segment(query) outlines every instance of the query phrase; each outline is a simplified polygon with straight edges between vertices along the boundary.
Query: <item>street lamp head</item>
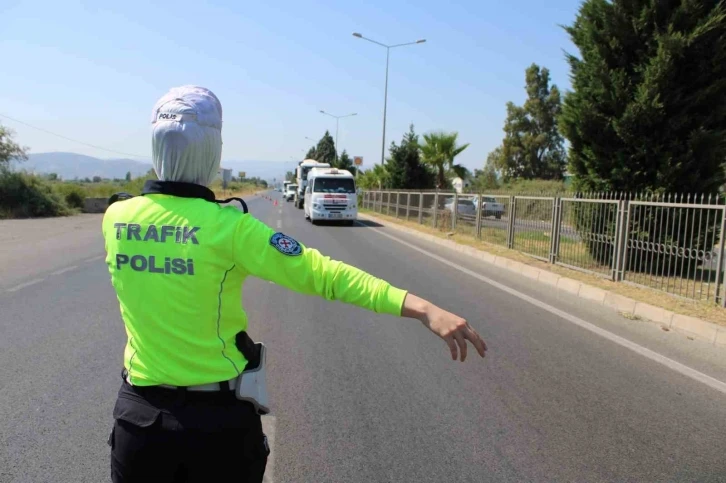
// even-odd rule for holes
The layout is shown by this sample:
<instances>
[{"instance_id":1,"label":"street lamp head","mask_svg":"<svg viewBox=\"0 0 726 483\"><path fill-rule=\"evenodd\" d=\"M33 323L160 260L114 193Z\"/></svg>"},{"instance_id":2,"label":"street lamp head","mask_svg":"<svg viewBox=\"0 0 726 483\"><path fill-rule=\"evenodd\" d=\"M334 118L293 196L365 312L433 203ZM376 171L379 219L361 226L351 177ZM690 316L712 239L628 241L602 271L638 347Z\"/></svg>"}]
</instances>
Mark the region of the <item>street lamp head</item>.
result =
<instances>
[{"instance_id":1,"label":"street lamp head","mask_svg":"<svg viewBox=\"0 0 726 483\"><path fill-rule=\"evenodd\" d=\"M419 39L421 40L417 40L416 43L419 44L424 43L427 41L424 39Z\"/></svg>"},{"instance_id":2,"label":"street lamp head","mask_svg":"<svg viewBox=\"0 0 726 483\"><path fill-rule=\"evenodd\" d=\"M320 113L326 114L324 110L320 110Z\"/></svg>"},{"instance_id":3,"label":"street lamp head","mask_svg":"<svg viewBox=\"0 0 726 483\"><path fill-rule=\"evenodd\" d=\"M354 36L360 38L362 38L362 35L359 33L356 32L352 34Z\"/></svg>"}]
</instances>

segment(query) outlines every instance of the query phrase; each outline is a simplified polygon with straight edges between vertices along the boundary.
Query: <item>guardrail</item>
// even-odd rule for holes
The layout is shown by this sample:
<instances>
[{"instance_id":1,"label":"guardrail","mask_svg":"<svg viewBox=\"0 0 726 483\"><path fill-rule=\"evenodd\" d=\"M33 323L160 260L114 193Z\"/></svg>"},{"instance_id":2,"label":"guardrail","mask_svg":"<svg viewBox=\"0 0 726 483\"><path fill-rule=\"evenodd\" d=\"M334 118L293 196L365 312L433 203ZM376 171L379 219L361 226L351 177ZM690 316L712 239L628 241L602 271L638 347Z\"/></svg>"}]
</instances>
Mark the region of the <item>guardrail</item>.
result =
<instances>
[{"instance_id":1,"label":"guardrail","mask_svg":"<svg viewBox=\"0 0 726 483\"><path fill-rule=\"evenodd\" d=\"M611 193L581 195L570 197L556 196L523 196L403 191L363 191L361 204L364 209L427 226L442 231L471 236L482 241L511 249L544 261L604 277L616 282L632 283L686 298L712 302L726 307L724 280L724 239L726 208L717 196L670 196L652 197L633 194Z\"/></svg>"}]
</instances>

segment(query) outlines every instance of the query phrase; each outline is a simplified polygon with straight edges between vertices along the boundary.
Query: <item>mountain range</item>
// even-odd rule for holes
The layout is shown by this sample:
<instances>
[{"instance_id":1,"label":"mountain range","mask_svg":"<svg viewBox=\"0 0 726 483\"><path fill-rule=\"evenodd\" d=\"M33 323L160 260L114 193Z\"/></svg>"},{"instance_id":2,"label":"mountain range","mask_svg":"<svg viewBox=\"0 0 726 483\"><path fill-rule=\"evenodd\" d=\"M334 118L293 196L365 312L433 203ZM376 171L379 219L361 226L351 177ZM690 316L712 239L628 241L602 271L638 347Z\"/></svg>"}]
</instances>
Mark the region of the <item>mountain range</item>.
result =
<instances>
[{"instance_id":1,"label":"mountain range","mask_svg":"<svg viewBox=\"0 0 726 483\"><path fill-rule=\"evenodd\" d=\"M91 178L95 176L111 179L123 179L129 171L132 177L142 176L152 168L151 160L113 159L102 159L75 153L61 152L39 153L29 154L29 160L13 164L14 169L23 170L40 174L55 173L64 180ZM292 161L247 161L223 160L221 164L223 168L232 169L233 176L237 176L238 172L244 171L247 177L257 177L270 181L274 178L278 180L283 179L287 171L294 170L298 163Z\"/></svg>"}]
</instances>

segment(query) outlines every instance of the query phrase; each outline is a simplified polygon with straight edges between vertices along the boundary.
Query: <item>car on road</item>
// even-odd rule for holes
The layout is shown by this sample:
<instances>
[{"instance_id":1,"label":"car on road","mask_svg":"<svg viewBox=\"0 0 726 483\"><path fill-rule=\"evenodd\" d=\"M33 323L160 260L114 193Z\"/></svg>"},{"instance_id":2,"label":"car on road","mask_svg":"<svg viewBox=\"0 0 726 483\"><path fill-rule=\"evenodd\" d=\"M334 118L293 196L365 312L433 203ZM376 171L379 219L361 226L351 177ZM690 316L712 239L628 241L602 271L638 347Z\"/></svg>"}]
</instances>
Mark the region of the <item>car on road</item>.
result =
<instances>
[{"instance_id":1,"label":"car on road","mask_svg":"<svg viewBox=\"0 0 726 483\"><path fill-rule=\"evenodd\" d=\"M284 199L288 202L293 200L298 186L297 184L288 184L285 191L283 195Z\"/></svg>"},{"instance_id":2,"label":"car on road","mask_svg":"<svg viewBox=\"0 0 726 483\"><path fill-rule=\"evenodd\" d=\"M457 215L465 215L476 216L476 206L472 200L464 198L459 198L457 202ZM445 199L444 209L454 212L454 197L450 197Z\"/></svg>"},{"instance_id":3,"label":"car on road","mask_svg":"<svg viewBox=\"0 0 726 483\"><path fill-rule=\"evenodd\" d=\"M482 198L482 216L486 217L493 216L497 219L501 219L505 211L504 204L497 202L496 198L489 196L484 195ZM478 208L478 195L473 200L474 205Z\"/></svg>"}]
</instances>

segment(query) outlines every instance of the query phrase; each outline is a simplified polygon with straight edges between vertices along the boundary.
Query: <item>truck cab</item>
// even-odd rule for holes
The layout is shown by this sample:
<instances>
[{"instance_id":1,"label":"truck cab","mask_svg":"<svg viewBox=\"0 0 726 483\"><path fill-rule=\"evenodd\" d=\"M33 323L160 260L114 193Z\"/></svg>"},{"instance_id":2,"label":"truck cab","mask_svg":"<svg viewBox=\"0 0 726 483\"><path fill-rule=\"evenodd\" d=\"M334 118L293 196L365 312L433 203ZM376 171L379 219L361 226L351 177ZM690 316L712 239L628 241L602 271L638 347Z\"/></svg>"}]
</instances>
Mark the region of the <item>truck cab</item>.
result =
<instances>
[{"instance_id":1,"label":"truck cab","mask_svg":"<svg viewBox=\"0 0 726 483\"><path fill-rule=\"evenodd\" d=\"M293 200L296 208L303 208L304 202L304 195L308 180L308 174L310 170L317 167L320 168L330 168L330 164L326 163L321 163L312 159L307 159L299 163L296 173L297 181L297 189Z\"/></svg>"},{"instance_id":2,"label":"truck cab","mask_svg":"<svg viewBox=\"0 0 726 483\"><path fill-rule=\"evenodd\" d=\"M317 167L310 170L308 174L308 182L305 190L304 201L305 217L315 224L319 221L337 221L352 225L357 218L358 208L358 203L355 178L349 171L326 167L322 168Z\"/></svg>"}]
</instances>

